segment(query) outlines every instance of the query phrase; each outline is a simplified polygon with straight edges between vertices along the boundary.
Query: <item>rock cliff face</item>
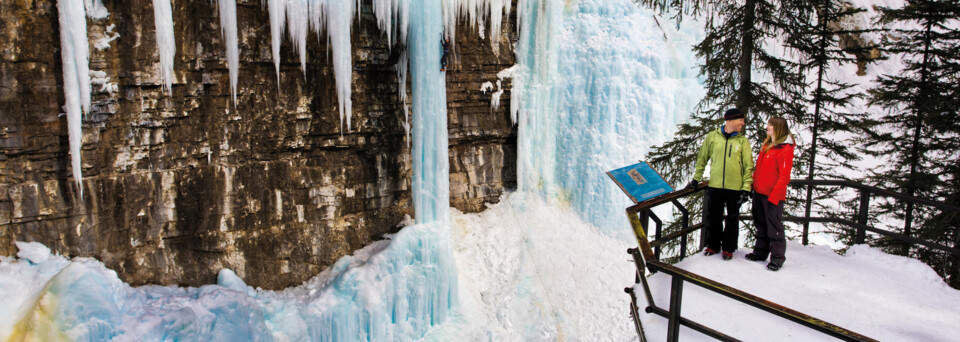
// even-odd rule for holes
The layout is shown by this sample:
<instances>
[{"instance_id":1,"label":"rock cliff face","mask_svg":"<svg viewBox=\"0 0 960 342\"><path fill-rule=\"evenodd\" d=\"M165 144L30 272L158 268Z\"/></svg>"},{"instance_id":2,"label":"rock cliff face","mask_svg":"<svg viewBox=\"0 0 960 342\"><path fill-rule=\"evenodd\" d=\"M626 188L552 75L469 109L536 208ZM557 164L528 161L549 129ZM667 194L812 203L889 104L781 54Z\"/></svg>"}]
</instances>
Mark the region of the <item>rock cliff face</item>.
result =
<instances>
[{"instance_id":1,"label":"rock cliff face","mask_svg":"<svg viewBox=\"0 0 960 342\"><path fill-rule=\"evenodd\" d=\"M310 34L306 72L301 71L299 58L288 40L284 40L279 86L271 55L269 17L260 0L239 0L240 73L236 106L231 99L228 73L217 12L211 1L172 1L177 50L172 95L162 93L151 0L105 0L109 17L88 20L91 72L93 79L93 110L84 117L82 154L84 191L82 199L71 174L66 117L59 114L64 101L57 6L55 0L9 0L0 3L0 241L0 255L16 254L15 241L39 241L64 255L100 258L130 284L200 285L214 282L220 268L231 268L252 286L275 289L299 284L340 258L388 233L414 211L409 188L412 168L404 115L395 68L400 56L399 49L388 47L386 35L377 28L370 2L365 0L353 25L353 121L349 130L341 130L332 64L328 56L326 37ZM451 204L462 211L479 211L515 184L516 129L509 120L509 80L504 80L499 110L490 110L491 91L481 92L482 82L497 83L497 72L513 65L514 17L505 21L499 54L467 24L457 30L454 64L447 73L451 170Z\"/></svg>"}]
</instances>

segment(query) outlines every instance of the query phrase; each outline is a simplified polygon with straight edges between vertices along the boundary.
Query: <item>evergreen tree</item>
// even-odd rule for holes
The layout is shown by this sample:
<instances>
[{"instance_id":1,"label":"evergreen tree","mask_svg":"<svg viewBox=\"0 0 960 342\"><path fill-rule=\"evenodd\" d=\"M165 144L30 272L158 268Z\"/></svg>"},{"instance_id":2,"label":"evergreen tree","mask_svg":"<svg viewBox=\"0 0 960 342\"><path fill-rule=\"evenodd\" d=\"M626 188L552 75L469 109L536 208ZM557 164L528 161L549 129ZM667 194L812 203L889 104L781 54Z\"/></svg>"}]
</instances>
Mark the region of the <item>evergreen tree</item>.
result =
<instances>
[{"instance_id":1,"label":"evergreen tree","mask_svg":"<svg viewBox=\"0 0 960 342\"><path fill-rule=\"evenodd\" d=\"M804 84L802 65L796 61L779 57L767 48L781 45L780 38L796 28L797 22L808 20L810 13L804 13L801 6L785 6L781 3L767 0L721 1L642 0L641 3L659 10L672 9L674 13L695 12L707 13L707 36L693 48L697 56L705 62L699 66L708 93L699 103L688 121L680 125L672 140L653 148L647 157L649 163L674 184L686 184L691 178L696 156L705 135L722 124L721 112L734 106L747 113L745 133L755 145L757 151L764 135L766 119L772 116L781 116L795 122L802 117L803 110L802 91ZM703 207L699 196L694 196L685 203L692 213L701 212ZM678 229L674 220L670 230ZM760 79L754 79L754 75L761 75Z\"/></svg>"},{"instance_id":2,"label":"evergreen tree","mask_svg":"<svg viewBox=\"0 0 960 342\"><path fill-rule=\"evenodd\" d=\"M883 8L881 21L897 28L890 31L885 51L902 56L905 68L901 74L880 76L878 87L871 92L873 104L883 108L883 113L871 121L865 132L866 137L865 152L884 160L870 175L870 180L880 187L896 189L909 195L936 200L958 206L958 149L960 145L960 127L958 113L960 106L960 5L957 0L910 0L903 8L895 9ZM904 222L904 234L931 240L948 245L957 246L957 213L944 213L925 206L915 207L912 203L886 202L877 214L890 215ZM887 245L895 245L898 252L917 257L931 265L955 287L960 283L957 260L941 253L928 250L911 250L900 244L886 242Z\"/></svg>"}]
</instances>

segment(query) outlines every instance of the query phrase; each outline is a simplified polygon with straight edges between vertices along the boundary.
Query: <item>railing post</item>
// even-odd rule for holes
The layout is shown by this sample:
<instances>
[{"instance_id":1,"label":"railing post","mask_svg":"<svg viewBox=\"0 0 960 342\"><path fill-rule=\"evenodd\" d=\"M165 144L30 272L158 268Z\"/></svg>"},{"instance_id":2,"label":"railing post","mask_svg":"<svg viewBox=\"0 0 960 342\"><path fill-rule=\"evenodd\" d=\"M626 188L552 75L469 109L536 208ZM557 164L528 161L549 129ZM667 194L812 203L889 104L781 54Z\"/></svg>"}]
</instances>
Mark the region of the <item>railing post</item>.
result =
<instances>
[{"instance_id":1,"label":"railing post","mask_svg":"<svg viewBox=\"0 0 960 342\"><path fill-rule=\"evenodd\" d=\"M911 228L913 216L914 207L914 203L910 201L907 202L903 234L908 237L911 236ZM909 255L910 244L904 243L903 248L902 255L907 256Z\"/></svg>"},{"instance_id":2,"label":"railing post","mask_svg":"<svg viewBox=\"0 0 960 342\"><path fill-rule=\"evenodd\" d=\"M672 276L671 291L668 318L667 341L670 342L677 342L679 339L682 293L683 283L683 279L677 276Z\"/></svg>"},{"instance_id":3,"label":"railing post","mask_svg":"<svg viewBox=\"0 0 960 342\"><path fill-rule=\"evenodd\" d=\"M654 221L655 225L655 239L660 240L662 233L662 228L663 224L661 219L655 214L651 210L647 210L649 217ZM654 249L654 253L656 260L660 260L661 245L657 245Z\"/></svg>"},{"instance_id":4,"label":"railing post","mask_svg":"<svg viewBox=\"0 0 960 342\"><path fill-rule=\"evenodd\" d=\"M646 232L649 237L649 217L648 213L650 212L649 209L644 209L639 211L639 220L641 224L641 225L646 231Z\"/></svg>"},{"instance_id":5,"label":"railing post","mask_svg":"<svg viewBox=\"0 0 960 342\"><path fill-rule=\"evenodd\" d=\"M710 191L704 190L703 193L703 199L701 207L701 222L705 223L708 222L708 209L706 203L709 203L710 199ZM707 233L706 224L701 230L700 228L700 241L699 245L698 250L701 250L706 247L706 235Z\"/></svg>"},{"instance_id":6,"label":"railing post","mask_svg":"<svg viewBox=\"0 0 960 342\"><path fill-rule=\"evenodd\" d=\"M802 244L806 246L809 241L808 237L809 229L809 220L811 212L812 200L812 193L813 185L809 183L807 187L806 197L804 218L805 220L803 224L802 235ZM808 180L812 180L812 173L813 169L811 166L811 174Z\"/></svg>"},{"instance_id":7,"label":"railing post","mask_svg":"<svg viewBox=\"0 0 960 342\"><path fill-rule=\"evenodd\" d=\"M689 226L689 212L678 200L673 200L672 202L675 206L682 214L681 221L681 230L686 230ZM686 256L687 234L683 234L681 237L681 243L680 260L683 260Z\"/></svg>"},{"instance_id":8,"label":"railing post","mask_svg":"<svg viewBox=\"0 0 960 342\"><path fill-rule=\"evenodd\" d=\"M868 212L870 197L870 192L866 189L862 189L860 192L860 200L857 223L862 225L856 228L855 240L855 244L863 244L865 241L865 230L863 226L867 225L868 219Z\"/></svg>"}]
</instances>

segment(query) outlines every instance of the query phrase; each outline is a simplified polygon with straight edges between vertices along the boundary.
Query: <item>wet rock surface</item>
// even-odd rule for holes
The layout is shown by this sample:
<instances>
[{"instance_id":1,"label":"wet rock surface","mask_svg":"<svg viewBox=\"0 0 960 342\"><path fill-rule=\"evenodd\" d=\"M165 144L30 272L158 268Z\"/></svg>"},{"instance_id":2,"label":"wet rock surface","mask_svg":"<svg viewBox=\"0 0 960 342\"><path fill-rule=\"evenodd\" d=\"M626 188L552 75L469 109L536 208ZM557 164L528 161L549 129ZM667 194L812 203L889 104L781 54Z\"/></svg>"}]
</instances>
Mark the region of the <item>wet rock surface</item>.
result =
<instances>
[{"instance_id":1,"label":"wet rock surface","mask_svg":"<svg viewBox=\"0 0 960 342\"><path fill-rule=\"evenodd\" d=\"M268 13L259 0L238 0L240 65L237 104L231 100L228 71L216 8L208 1L173 1L176 47L174 87L169 95L162 90L151 0L103 1L111 15L102 19L87 19L94 108L84 116L82 156L84 193L82 199L71 174L66 118L61 114L64 101L57 6L54 0L17 0L0 2L0 174L0 255L15 255L14 241L39 241L61 254L99 258L130 284L199 285L213 283L220 268L231 268L251 286L275 289L302 283L341 257L395 230L405 215L413 215L410 187L412 167L404 112L395 68L401 49L389 47L366 0L353 26L353 119L349 129L341 125L331 61L325 36L309 35L306 72L288 38L283 40L279 84L271 56ZM505 188L515 187L516 128L509 119L509 79L503 79L499 109L490 108L491 91L481 91L483 82L497 83L497 73L513 64L514 20L506 21L498 53L467 24L457 30L454 64L447 71L452 206L467 212L484 210L484 203L496 202Z\"/></svg>"}]
</instances>

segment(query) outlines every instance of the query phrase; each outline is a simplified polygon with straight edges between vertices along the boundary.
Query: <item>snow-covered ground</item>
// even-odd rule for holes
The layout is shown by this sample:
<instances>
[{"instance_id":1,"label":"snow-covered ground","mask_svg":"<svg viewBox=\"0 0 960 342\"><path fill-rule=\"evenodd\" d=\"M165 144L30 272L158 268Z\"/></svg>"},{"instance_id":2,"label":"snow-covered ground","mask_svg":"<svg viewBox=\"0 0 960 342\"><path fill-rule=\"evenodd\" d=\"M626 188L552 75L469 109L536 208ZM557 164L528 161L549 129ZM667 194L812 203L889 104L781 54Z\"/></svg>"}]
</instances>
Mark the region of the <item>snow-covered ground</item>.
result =
<instances>
[{"instance_id":1,"label":"snow-covered ground","mask_svg":"<svg viewBox=\"0 0 960 342\"><path fill-rule=\"evenodd\" d=\"M476 214L451 213L451 237L459 281L459 306L450 311L445 322L428 330L423 341L628 341L637 339L627 310L629 301L622 288L632 285L634 268L625 250L633 244L611 237L579 218L572 208L546 204L536 196L513 192L484 212ZM309 328L315 319L344 299L344 278L377 284L388 260L399 254L384 241L362 250L302 286L282 291L262 291L247 287L228 271L221 275L220 284L194 288L149 286L134 288L122 283L112 271L93 259L66 260L35 244L21 244L20 259L0 257L0 341L20 335L29 321L45 340L95 340L95 336L107 336L117 341L206 340L225 338L232 340L316 340ZM842 257L825 246L804 246L789 242L785 267L778 272L767 271L763 263L746 261L742 256L748 249L738 250L732 262L696 254L678 266L881 341L952 341L960 334L960 291L948 287L929 267L918 261L884 253L864 245L854 246ZM682 315L745 341L830 340L825 335L686 283ZM659 273L649 277L655 300L663 308L669 303L669 276ZM391 331L410 331L409 322L374 321L381 340L403 339L407 334L391 335ZM648 339L656 341L665 338L666 319L641 313ZM359 303L375 306L388 299L368 292ZM683 341L711 340L683 327ZM389 287L400 283L378 282ZM421 225L404 229L424 230Z\"/></svg>"},{"instance_id":2,"label":"snow-covered ground","mask_svg":"<svg viewBox=\"0 0 960 342\"><path fill-rule=\"evenodd\" d=\"M826 246L805 246L793 241L788 241L787 262L779 272L766 271L765 263L749 261L743 258L750 248L738 250L733 261L724 261L716 256L707 257L699 255L688 258L677 266L880 341L955 341L960 335L960 291L951 288L928 266L917 260L888 254L866 245L854 245L842 257ZM823 334L688 283L683 289L683 316L744 341L807 341L836 340ZM661 307L668 308L670 291L670 276L660 273L649 278L656 304ZM665 337L667 320L646 313L643 323L649 338L655 341ZM681 328L681 341L709 341L713 339L686 328Z\"/></svg>"}]
</instances>

